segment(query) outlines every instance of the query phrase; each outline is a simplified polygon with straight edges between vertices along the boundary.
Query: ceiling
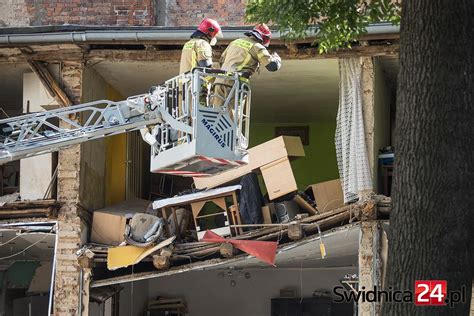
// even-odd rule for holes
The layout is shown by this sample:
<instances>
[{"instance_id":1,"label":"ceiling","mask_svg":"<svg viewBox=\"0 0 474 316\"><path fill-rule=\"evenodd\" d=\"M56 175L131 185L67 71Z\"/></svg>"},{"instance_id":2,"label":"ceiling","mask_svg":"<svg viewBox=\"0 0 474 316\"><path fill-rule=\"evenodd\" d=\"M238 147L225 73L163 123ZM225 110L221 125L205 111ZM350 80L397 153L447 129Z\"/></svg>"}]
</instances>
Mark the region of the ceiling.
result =
<instances>
[{"instance_id":1,"label":"ceiling","mask_svg":"<svg viewBox=\"0 0 474 316\"><path fill-rule=\"evenodd\" d=\"M53 256L55 243L55 234L41 232L23 233L16 229L0 229L0 266L4 269L6 268L15 261L28 261L32 260L39 261L51 261ZM28 247L29 247L26 251L22 251Z\"/></svg>"},{"instance_id":2,"label":"ceiling","mask_svg":"<svg viewBox=\"0 0 474 316\"><path fill-rule=\"evenodd\" d=\"M257 122L307 122L321 120L335 119L338 105L338 83L339 79L337 59L315 59L311 60L284 60L282 67L277 73L271 73L263 69L252 78L252 121ZM111 62L103 61L92 66L105 80L125 97L146 92L151 86L164 81L176 75L179 67L178 63L172 62Z\"/></svg>"}]
</instances>

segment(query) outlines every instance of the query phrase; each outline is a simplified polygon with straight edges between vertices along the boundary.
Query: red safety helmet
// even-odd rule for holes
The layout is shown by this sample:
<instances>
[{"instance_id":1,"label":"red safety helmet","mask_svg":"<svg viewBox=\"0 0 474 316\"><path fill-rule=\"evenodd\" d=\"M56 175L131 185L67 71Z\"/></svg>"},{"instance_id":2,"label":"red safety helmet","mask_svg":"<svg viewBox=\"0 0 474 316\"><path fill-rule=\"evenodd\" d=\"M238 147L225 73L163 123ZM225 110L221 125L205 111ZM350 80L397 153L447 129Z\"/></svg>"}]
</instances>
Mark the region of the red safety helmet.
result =
<instances>
[{"instance_id":1,"label":"red safety helmet","mask_svg":"<svg viewBox=\"0 0 474 316\"><path fill-rule=\"evenodd\" d=\"M256 36L263 43L261 44L268 48L272 34L269 28L266 24L262 23L255 26L253 30L251 31L252 35Z\"/></svg>"},{"instance_id":2,"label":"red safety helmet","mask_svg":"<svg viewBox=\"0 0 474 316\"><path fill-rule=\"evenodd\" d=\"M210 37L210 39L217 37L222 37L222 33L221 28L219 24L216 20L208 18L206 18L198 25L198 30Z\"/></svg>"}]
</instances>

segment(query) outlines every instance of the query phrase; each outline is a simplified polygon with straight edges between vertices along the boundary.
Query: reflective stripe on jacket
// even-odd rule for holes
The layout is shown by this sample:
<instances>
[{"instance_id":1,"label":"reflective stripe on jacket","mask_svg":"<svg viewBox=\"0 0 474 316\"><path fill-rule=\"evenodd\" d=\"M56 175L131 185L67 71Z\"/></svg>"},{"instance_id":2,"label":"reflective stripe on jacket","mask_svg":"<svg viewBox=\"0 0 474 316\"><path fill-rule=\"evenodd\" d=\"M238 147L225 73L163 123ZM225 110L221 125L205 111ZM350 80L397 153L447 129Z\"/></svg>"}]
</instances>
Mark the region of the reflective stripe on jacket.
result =
<instances>
[{"instance_id":1,"label":"reflective stripe on jacket","mask_svg":"<svg viewBox=\"0 0 474 316\"><path fill-rule=\"evenodd\" d=\"M180 65L180 74L190 71L198 65L198 61L207 60L209 64L212 64L212 49L210 45L206 40L199 38L193 38L185 43L182 50Z\"/></svg>"},{"instance_id":2,"label":"reflective stripe on jacket","mask_svg":"<svg viewBox=\"0 0 474 316\"><path fill-rule=\"evenodd\" d=\"M266 66L274 60L268 51L263 45L248 37L244 38L240 38L232 41L223 53L220 59L221 69L229 72L237 71L242 72L248 78L254 74L258 69L260 65Z\"/></svg>"}]
</instances>

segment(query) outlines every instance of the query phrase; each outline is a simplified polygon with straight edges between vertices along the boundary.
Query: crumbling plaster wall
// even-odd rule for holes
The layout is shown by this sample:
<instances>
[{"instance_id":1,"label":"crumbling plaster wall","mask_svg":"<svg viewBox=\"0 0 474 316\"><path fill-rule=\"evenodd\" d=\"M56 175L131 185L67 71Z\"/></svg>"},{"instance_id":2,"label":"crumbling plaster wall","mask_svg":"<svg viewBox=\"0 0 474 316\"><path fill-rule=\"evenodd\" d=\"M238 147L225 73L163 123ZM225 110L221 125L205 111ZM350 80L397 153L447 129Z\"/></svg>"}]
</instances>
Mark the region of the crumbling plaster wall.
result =
<instances>
[{"instance_id":1,"label":"crumbling plaster wall","mask_svg":"<svg viewBox=\"0 0 474 316\"><path fill-rule=\"evenodd\" d=\"M2 0L0 3L0 27L11 27L15 26L18 27L25 26L29 26L30 24L26 5L25 0Z\"/></svg>"},{"instance_id":2,"label":"crumbling plaster wall","mask_svg":"<svg viewBox=\"0 0 474 316\"><path fill-rule=\"evenodd\" d=\"M79 189L80 187L81 149L81 145L75 145L59 152L58 165L58 191L57 198L62 204L58 214L58 244L57 249L54 297L54 315L72 315L77 313L79 307L80 269L77 259L76 252L86 240L87 226L87 220L82 209L79 205L80 201ZM61 69L61 85L74 104L81 101L82 92L81 88L84 65L78 62L63 62Z\"/></svg>"},{"instance_id":3,"label":"crumbling plaster wall","mask_svg":"<svg viewBox=\"0 0 474 316\"><path fill-rule=\"evenodd\" d=\"M390 143L390 92L380 64L374 57L362 57L362 92L363 112L365 136L369 162L369 166L372 173L373 189L377 192L378 176L378 152L380 148Z\"/></svg>"},{"instance_id":4,"label":"crumbling plaster wall","mask_svg":"<svg viewBox=\"0 0 474 316\"><path fill-rule=\"evenodd\" d=\"M165 12L167 13L166 16L165 25L170 26L189 26L198 25L204 17L210 17L218 20L221 25L228 26L238 26L247 25L244 21L246 1L242 0L226 1L219 1L197 0L192 1L174 0L165 0L166 4Z\"/></svg>"},{"instance_id":5,"label":"crumbling plaster wall","mask_svg":"<svg viewBox=\"0 0 474 316\"><path fill-rule=\"evenodd\" d=\"M74 315L78 313L81 281L81 269L77 260L76 252L87 240L90 223L90 216L89 211L104 207L105 195L104 183L105 173L105 147L104 140L94 140L59 151L58 182L58 200L63 204L59 211L58 218L58 231L57 266L54 303L55 315ZM106 98L107 92L107 82L92 69L85 67L83 63L71 62L64 62L61 68L60 84L72 100L74 104ZM82 305L87 311L87 300L83 300ZM83 290L87 292L87 281ZM77 120L84 119L76 116Z\"/></svg>"}]
</instances>

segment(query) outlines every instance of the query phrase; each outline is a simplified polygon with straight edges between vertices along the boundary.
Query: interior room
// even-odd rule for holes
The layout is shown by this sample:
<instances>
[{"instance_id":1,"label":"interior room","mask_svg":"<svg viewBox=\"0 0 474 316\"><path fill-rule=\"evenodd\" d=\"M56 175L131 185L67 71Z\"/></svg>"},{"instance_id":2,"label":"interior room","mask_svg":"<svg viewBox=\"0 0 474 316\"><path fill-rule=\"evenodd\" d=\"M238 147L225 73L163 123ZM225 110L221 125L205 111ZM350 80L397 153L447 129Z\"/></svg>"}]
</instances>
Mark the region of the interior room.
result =
<instances>
[{"instance_id":1,"label":"interior room","mask_svg":"<svg viewBox=\"0 0 474 316\"><path fill-rule=\"evenodd\" d=\"M51 281L56 237L54 223L34 223L7 224L0 226L0 286L1 290L0 311L1 315L46 315L50 306Z\"/></svg>"}]
</instances>

